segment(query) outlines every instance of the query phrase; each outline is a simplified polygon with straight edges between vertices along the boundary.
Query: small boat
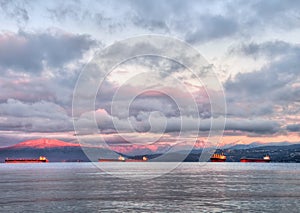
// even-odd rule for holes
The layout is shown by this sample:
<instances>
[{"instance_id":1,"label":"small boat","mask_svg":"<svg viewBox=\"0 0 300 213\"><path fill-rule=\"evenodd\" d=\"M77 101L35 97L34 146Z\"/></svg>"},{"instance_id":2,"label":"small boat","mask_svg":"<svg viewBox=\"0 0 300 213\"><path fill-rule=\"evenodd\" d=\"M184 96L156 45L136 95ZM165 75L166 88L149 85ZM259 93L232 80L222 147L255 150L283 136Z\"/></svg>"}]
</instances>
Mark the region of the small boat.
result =
<instances>
[{"instance_id":1,"label":"small boat","mask_svg":"<svg viewBox=\"0 0 300 213\"><path fill-rule=\"evenodd\" d=\"M243 163L252 162L263 163L267 163L271 161L270 157L271 156L267 155L262 158L246 158L244 157L240 159L240 162L245 162Z\"/></svg>"},{"instance_id":2,"label":"small boat","mask_svg":"<svg viewBox=\"0 0 300 213\"><path fill-rule=\"evenodd\" d=\"M5 161L5 163L48 163L49 161L46 157L42 156L41 156L37 159L25 159L27 158L12 159L6 158Z\"/></svg>"},{"instance_id":3,"label":"small boat","mask_svg":"<svg viewBox=\"0 0 300 213\"><path fill-rule=\"evenodd\" d=\"M120 156L116 159L112 159L106 158L98 159L98 162L143 162L148 161L148 158L144 156L142 159L135 159L125 158L122 156Z\"/></svg>"},{"instance_id":4,"label":"small boat","mask_svg":"<svg viewBox=\"0 0 300 213\"><path fill-rule=\"evenodd\" d=\"M225 162L226 161L226 157L223 153L221 154L215 154L217 153L213 154L211 158L210 157L211 162Z\"/></svg>"}]
</instances>

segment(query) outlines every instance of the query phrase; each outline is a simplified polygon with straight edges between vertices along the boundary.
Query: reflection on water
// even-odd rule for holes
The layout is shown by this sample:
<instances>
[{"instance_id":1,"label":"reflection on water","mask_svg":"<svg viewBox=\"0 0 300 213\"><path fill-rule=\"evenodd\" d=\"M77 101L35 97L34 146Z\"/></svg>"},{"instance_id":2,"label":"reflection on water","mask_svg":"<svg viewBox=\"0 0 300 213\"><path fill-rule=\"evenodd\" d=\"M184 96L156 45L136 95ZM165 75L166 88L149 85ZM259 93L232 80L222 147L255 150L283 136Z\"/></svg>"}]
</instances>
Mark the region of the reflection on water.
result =
<instances>
[{"instance_id":1,"label":"reflection on water","mask_svg":"<svg viewBox=\"0 0 300 213\"><path fill-rule=\"evenodd\" d=\"M0 164L0 212L96 212L118 212L122 211L137 212L269 212L298 212L300 201L300 164L263 164L255 163L251 164L231 163L184 163L172 172L158 178L141 181L132 181L128 179L120 179L100 171L90 163L51 163L47 164ZM120 172L129 176L147 169L150 164L138 163L108 163L104 166L110 167L117 176ZM151 163L152 167L158 166L156 172L162 169L166 169L171 163Z\"/></svg>"}]
</instances>

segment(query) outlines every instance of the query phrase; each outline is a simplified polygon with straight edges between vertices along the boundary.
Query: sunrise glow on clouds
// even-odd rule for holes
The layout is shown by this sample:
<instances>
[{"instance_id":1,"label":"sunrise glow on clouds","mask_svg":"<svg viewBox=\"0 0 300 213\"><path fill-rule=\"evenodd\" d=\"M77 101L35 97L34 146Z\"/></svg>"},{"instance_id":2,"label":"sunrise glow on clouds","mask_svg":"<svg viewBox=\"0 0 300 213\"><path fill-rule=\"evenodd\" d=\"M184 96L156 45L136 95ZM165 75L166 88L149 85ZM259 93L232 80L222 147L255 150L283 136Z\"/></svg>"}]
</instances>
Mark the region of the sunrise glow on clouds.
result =
<instances>
[{"instance_id":1,"label":"sunrise glow on clouds","mask_svg":"<svg viewBox=\"0 0 300 213\"><path fill-rule=\"evenodd\" d=\"M79 75L86 63L90 61L95 53L116 41L143 34L158 34L177 38L187 42L199 51L208 62L214 65L218 77L224 88L227 112L225 129L221 144L248 144L254 142L268 143L275 142L299 143L300 120L299 113L300 81L299 77L300 37L298 10L294 0L289 4L279 1L270 2L262 1L239 2L225 1L202 2L196 1L101 1L53 1L49 2L39 1L26 2L20 1L3 1L1 5L0 44L0 138L1 146L7 146L28 139L46 137L76 142L77 138L74 132L72 112L72 104L73 92ZM161 145L171 145L175 143L196 143L195 147L201 147L208 136L211 116L209 98L204 88L185 67L169 60L156 57L143 57L130 60L119 65L105 80L96 98L96 111L81 111L81 121L87 130L81 134L93 145L103 139L113 146L127 144L120 136L126 136L134 147L148 145L152 150ZM154 85L162 84L162 89L176 98L175 102L165 94L156 91L141 93L131 104L129 115L124 106L129 97L148 83L150 78ZM94 114L100 132L89 132L90 115ZM194 97L199 115L190 106L190 97ZM122 99L113 102L114 94L120 89ZM122 129L117 134L113 121ZM181 130L180 121L184 121L187 125ZM200 117L200 128L197 128L198 116ZM181 131L181 141L176 141ZM176 106L176 101L180 102L182 107ZM157 143L152 143L153 138L158 139ZM164 132L158 127L163 124ZM133 126L136 132L131 132Z\"/></svg>"}]
</instances>

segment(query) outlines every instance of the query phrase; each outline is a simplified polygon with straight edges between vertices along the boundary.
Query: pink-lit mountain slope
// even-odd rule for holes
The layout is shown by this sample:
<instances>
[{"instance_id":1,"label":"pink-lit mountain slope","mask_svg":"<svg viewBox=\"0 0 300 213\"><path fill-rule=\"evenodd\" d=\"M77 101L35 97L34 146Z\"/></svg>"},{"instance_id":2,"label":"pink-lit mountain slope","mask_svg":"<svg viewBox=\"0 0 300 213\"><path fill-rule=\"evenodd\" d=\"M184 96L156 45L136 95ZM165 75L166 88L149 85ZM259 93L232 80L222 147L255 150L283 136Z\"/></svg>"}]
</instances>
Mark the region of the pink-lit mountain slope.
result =
<instances>
[{"instance_id":1,"label":"pink-lit mountain slope","mask_svg":"<svg viewBox=\"0 0 300 213\"><path fill-rule=\"evenodd\" d=\"M81 146L79 144L71 143L66 142L55 139L39 138L41 139L30 140L19 143L11 147L12 148L36 148L40 149L47 148L64 147L77 147Z\"/></svg>"}]
</instances>

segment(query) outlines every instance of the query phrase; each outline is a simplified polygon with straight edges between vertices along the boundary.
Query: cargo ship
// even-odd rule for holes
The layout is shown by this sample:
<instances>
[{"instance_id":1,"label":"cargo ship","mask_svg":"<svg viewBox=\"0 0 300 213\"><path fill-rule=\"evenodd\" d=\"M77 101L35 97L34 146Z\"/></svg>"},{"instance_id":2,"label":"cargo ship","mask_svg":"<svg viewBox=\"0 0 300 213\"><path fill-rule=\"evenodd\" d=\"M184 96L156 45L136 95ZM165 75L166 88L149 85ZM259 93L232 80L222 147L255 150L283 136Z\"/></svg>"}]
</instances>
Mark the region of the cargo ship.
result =
<instances>
[{"instance_id":1,"label":"cargo ship","mask_svg":"<svg viewBox=\"0 0 300 213\"><path fill-rule=\"evenodd\" d=\"M211 158L210 157L211 162L225 162L226 161L226 157L223 153L221 154L215 154L217 153L213 154Z\"/></svg>"},{"instance_id":2,"label":"cargo ship","mask_svg":"<svg viewBox=\"0 0 300 213\"><path fill-rule=\"evenodd\" d=\"M270 157L271 156L267 155L262 158L246 158L244 157L240 159L240 162L245 162L243 163L252 162L263 163L267 163L271 161Z\"/></svg>"},{"instance_id":3,"label":"cargo ship","mask_svg":"<svg viewBox=\"0 0 300 213\"><path fill-rule=\"evenodd\" d=\"M8 159L10 158L5 159L5 163L47 163L50 161L46 158L47 157L41 156L37 159L27 159L23 158L15 159Z\"/></svg>"},{"instance_id":4,"label":"cargo ship","mask_svg":"<svg viewBox=\"0 0 300 213\"><path fill-rule=\"evenodd\" d=\"M98 159L98 162L144 162L148 161L148 158L144 156L142 159L133 159L125 158L122 156L120 156L116 159L107 159L109 158Z\"/></svg>"}]
</instances>

